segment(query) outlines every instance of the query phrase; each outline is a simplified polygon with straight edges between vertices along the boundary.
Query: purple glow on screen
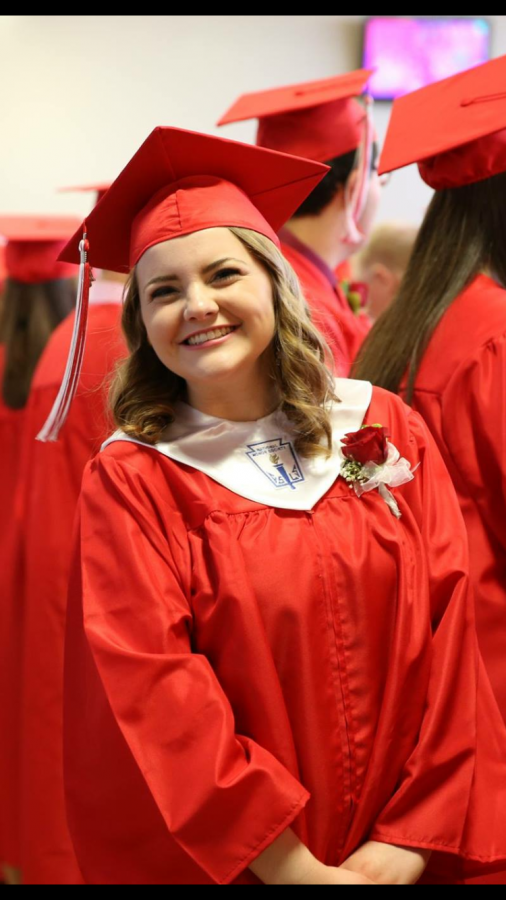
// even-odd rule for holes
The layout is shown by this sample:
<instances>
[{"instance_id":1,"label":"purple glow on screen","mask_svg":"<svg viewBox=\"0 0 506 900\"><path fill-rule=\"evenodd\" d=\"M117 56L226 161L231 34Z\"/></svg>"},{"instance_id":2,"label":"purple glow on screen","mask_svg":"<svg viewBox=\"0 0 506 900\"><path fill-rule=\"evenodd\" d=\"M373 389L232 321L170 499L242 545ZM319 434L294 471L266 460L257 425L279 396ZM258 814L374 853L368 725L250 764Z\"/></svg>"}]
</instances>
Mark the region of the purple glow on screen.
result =
<instances>
[{"instance_id":1,"label":"purple glow on screen","mask_svg":"<svg viewBox=\"0 0 506 900\"><path fill-rule=\"evenodd\" d=\"M486 61L489 57L489 27L486 20L477 18L459 19L426 19L387 17L374 17L367 21L365 31L363 68L377 68L369 82L369 90L375 99L392 99Z\"/></svg>"}]
</instances>

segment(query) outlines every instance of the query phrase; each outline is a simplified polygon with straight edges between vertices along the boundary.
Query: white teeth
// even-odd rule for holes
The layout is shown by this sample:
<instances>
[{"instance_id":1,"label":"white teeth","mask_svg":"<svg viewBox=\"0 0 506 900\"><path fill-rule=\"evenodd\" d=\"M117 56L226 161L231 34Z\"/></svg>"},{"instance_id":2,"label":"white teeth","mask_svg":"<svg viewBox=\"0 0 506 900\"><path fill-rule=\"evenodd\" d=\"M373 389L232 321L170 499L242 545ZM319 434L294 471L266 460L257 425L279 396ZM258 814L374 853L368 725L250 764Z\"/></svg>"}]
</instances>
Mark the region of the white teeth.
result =
<instances>
[{"instance_id":1,"label":"white teeth","mask_svg":"<svg viewBox=\"0 0 506 900\"><path fill-rule=\"evenodd\" d=\"M189 338L186 342L190 345L197 345L203 343L212 339L216 339L225 335L235 330L235 326L225 326L227 327L218 328Z\"/></svg>"}]
</instances>

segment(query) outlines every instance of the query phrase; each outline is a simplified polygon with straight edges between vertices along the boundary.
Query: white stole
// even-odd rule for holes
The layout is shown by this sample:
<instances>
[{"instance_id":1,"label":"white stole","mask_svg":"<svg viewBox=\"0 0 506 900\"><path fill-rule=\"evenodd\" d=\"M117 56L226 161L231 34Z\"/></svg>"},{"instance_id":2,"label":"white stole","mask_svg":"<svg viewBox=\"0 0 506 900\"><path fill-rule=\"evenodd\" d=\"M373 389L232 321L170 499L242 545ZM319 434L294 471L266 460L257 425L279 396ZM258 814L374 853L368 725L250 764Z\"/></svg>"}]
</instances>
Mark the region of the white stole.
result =
<instances>
[{"instance_id":1,"label":"white stole","mask_svg":"<svg viewBox=\"0 0 506 900\"><path fill-rule=\"evenodd\" d=\"M372 385L368 382L336 378L335 392L340 402L334 403L330 411L333 439L331 457L302 458L295 450L293 428L288 418L279 410L259 420L247 422L235 422L206 415L179 401L175 408L176 419L164 431L164 440L151 446L117 431L103 445L102 449L116 441L130 441L201 471L220 484L237 494L260 504L285 509L310 511L337 479L343 460L340 443L345 434L360 429L372 398Z\"/></svg>"}]
</instances>

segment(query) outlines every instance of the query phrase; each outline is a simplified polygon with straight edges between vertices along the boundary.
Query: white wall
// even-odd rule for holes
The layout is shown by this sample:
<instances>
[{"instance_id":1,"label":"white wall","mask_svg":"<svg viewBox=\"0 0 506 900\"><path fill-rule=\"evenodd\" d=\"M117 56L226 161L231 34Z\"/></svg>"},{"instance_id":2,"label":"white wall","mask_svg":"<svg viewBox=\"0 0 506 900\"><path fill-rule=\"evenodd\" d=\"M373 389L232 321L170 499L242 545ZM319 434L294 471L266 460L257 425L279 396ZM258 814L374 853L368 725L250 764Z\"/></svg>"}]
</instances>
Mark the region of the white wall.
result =
<instances>
[{"instance_id":1,"label":"white wall","mask_svg":"<svg viewBox=\"0 0 506 900\"><path fill-rule=\"evenodd\" d=\"M54 193L57 186L114 178L155 125L176 125L246 141L254 140L255 126L251 121L217 129L214 123L239 93L328 76L360 66L363 16L130 16L0 16L0 119L2 130L0 157L0 211L88 212L89 204L87 197ZM415 166L396 174L384 192L379 217L419 221L431 193L419 179ZM493 32L492 55L506 54L506 16L490 16ZM375 116L380 138L385 134L391 104L376 103Z\"/></svg>"}]
</instances>

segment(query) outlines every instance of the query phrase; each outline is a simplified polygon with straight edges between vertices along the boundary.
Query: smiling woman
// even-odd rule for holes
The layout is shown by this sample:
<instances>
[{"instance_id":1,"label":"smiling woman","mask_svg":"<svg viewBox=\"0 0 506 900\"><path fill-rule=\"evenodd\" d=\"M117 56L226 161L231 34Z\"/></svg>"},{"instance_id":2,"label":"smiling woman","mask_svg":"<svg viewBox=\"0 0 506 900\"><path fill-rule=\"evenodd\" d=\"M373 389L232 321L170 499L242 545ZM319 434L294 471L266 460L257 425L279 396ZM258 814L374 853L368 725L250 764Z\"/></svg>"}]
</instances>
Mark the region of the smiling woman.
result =
<instances>
[{"instance_id":1,"label":"smiling woman","mask_svg":"<svg viewBox=\"0 0 506 900\"><path fill-rule=\"evenodd\" d=\"M325 363L325 347L310 321L295 275L280 254L277 231L317 183L326 167L283 154L168 128L154 131L87 219L90 263L131 273L123 320L131 352L114 389L114 408L119 427L84 473L67 621L64 754L68 821L78 860L87 884L333 884L414 883L434 850L490 861L506 858L506 736L477 652L468 582L465 534L450 480L422 422L399 399L364 382L333 378ZM345 435L381 422L387 453L361 458L353 491L343 476ZM372 490L361 476L372 465L379 488ZM404 476L394 481L384 469L402 463ZM64 257L75 258L81 234L69 243Z\"/></svg>"},{"instance_id":2,"label":"smiling woman","mask_svg":"<svg viewBox=\"0 0 506 900\"><path fill-rule=\"evenodd\" d=\"M322 338L312 324L295 275L272 242L254 231L232 227L208 229L155 245L144 254L130 280L124 306L123 325L131 354L120 370L112 392L112 403L117 425L126 433L155 444L174 417L173 404L181 398L198 410L224 418L241 421L258 419L280 405L297 428L296 449L309 456L321 454L329 444L330 426L324 402L332 396L333 385L324 363L329 356ZM168 277L158 272L173 272L176 262L178 271ZM159 394L159 404L153 404L153 397Z\"/></svg>"}]
</instances>

